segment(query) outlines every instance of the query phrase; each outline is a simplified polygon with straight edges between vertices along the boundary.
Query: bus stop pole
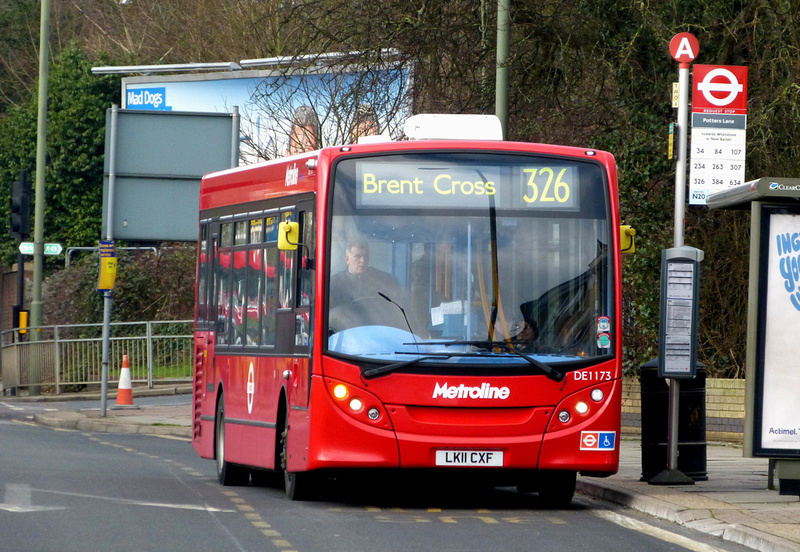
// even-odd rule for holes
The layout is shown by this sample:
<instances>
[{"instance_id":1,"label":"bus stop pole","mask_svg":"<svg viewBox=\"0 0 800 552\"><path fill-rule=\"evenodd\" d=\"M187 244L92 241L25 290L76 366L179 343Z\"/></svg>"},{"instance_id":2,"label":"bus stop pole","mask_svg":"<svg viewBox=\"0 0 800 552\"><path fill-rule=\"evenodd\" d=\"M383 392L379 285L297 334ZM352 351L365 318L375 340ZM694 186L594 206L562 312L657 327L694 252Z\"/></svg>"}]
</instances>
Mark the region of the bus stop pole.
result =
<instances>
[{"instance_id":1,"label":"bus stop pole","mask_svg":"<svg viewBox=\"0 0 800 552\"><path fill-rule=\"evenodd\" d=\"M679 67L679 95L678 118L678 156L676 168L674 231L674 247L684 246L685 193L686 189L686 160L688 148L688 103L689 81L689 63L681 63ZM671 471L677 470L679 411L680 387L680 379L671 377L669 386L668 443L668 456L667 469Z\"/></svg>"},{"instance_id":2,"label":"bus stop pole","mask_svg":"<svg viewBox=\"0 0 800 552\"><path fill-rule=\"evenodd\" d=\"M684 248L685 193L686 189L686 165L688 134L688 104L690 60L682 59L681 46L674 51L671 42L671 52L679 63L678 141L675 187L674 249ZM678 450L680 381L679 377L669 377L670 373L666 369L666 358L667 346L662 340L666 339L665 332L660 330L659 357L661 364L659 368L669 379L669 394L667 452L667 469L648 480L649 484L659 485L682 484L694 484L694 480L677 469ZM665 310L669 309L663 299L669 288L669 279L664 279L665 264L663 259L667 257L667 249L662 257L662 303L661 322L663 327L667 322ZM688 39L677 36L680 46ZM692 54L689 59L693 60L695 56Z\"/></svg>"},{"instance_id":3,"label":"bus stop pole","mask_svg":"<svg viewBox=\"0 0 800 552\"><path fill-rule=\"evenodd\" d=\"M688 98L689 76L689 64L681 63L679 70L679 95L678 118L678 146L675 182L674 217L674 247L684 246L685 193L686 187L686 163L688 140Z\"/></svg>"}]
</instances>

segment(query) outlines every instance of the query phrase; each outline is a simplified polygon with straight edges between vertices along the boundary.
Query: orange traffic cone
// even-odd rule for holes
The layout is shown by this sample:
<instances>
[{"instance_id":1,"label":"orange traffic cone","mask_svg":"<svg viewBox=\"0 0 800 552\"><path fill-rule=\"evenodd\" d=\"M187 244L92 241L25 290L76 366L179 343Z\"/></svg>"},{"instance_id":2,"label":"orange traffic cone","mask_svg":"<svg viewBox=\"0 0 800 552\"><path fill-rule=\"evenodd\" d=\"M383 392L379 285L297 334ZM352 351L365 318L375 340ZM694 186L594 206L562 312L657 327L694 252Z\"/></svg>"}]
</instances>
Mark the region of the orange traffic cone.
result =
<instances>
[{"instance_id":1,"label":"orange traffic cone","mask_svg":"<svg viewBox=\"0 0 800 552\"><path fill-rule=\"evenodd\" d=\"M133 404L131 377L129 365L128 355L124 355L123 358L119 384L116 402L117 405L132 406Z\"/></svg>"}]
</instances>

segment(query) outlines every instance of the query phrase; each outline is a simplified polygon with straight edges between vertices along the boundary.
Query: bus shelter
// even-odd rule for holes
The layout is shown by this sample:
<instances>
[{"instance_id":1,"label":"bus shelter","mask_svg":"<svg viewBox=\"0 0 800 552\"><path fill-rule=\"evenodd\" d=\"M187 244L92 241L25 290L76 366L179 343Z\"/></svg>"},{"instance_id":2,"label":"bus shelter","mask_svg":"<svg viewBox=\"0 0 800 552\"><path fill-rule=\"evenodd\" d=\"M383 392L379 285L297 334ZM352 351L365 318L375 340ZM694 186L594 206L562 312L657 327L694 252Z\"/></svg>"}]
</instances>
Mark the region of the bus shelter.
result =
<instances>
[{"instance_id":1,"label":"bus shelter","mask_svg":"<svg viewBox=\"0 0 800 552\"><path fill-rule=\"evenodd\" d=\"M746 367L746 403L744 437L744 455L748 457L762 457L771 459L781 495L800 495L800 373L800 364L797 359L797 337L800 333L800 178L764 177L711 195L707 199L708 208L751 208Z\"/></svg>"}]
</instances>

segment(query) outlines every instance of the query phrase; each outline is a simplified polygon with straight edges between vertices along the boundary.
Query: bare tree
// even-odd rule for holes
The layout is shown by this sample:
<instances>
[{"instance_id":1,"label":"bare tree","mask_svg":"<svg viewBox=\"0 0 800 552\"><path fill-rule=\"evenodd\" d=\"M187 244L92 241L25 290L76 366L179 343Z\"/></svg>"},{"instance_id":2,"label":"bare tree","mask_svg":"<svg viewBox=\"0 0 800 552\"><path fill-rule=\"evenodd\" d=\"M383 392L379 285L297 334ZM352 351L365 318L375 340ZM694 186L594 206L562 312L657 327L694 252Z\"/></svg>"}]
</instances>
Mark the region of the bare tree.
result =
<instances>
[{"instance_id":1,"label":"bare tree","mask_svg":"<svg viewBox=\"0 0 800 552\"><path fill-rule=\"evenodd\" d=\"M245 127L260 129L261 137L249 132L246 145L261 159L270 159L288 154L293 123L310 126L296 121L295 113L298 108L311 106L318 120L319 134L314 142L317 147L351 143L359 121L363 124L365 110L374 115L375 119L370 131L398 138L402 135L402 123L411 110L409 90L412 74L411 66L403 60L376 59L366 54L349 54L323 60L307 59L288 64L270 77L265 78L254 94L254 107L242 115Z\"/></svg>"}]
</instances>

